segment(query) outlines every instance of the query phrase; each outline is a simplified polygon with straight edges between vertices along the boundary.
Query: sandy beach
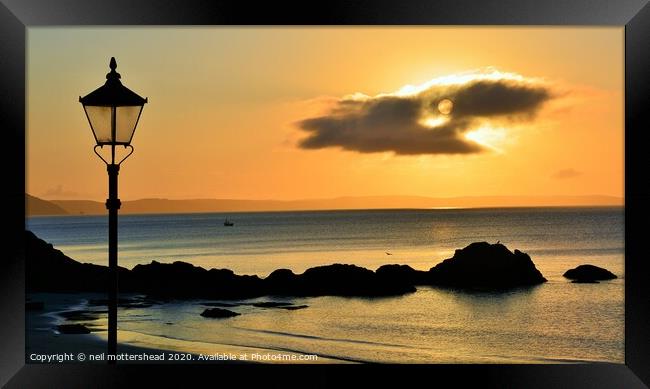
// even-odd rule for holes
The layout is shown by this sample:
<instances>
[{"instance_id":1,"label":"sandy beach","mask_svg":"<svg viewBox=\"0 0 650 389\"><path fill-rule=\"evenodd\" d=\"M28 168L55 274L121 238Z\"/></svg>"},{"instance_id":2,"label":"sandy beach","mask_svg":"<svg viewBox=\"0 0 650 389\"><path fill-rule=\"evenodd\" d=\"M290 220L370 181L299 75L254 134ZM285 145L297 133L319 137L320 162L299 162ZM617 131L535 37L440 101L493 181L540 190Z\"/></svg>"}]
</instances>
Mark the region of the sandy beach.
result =
<instances>
[{"instance_id":1,"label":"sandy beach","mask_svg":"<svg viewBox=\"0 0 650 389\"><path fill-rule=\"evenodd\" d=\"M88 310L88 301L105 298L104 294L84 293L39 293L27 295L29 301L39 301L44 303L44 310L27 310L26 315L26 363L106 363L107 338L105 309L96 309L97 315L92 315L93 310ZM117 363L262 363L323 363L342 362L318 356L316 360L304 361L298 359L301 355L283 350L280 354L267 349L224 344L207 343L160 337L131 331L120 330L118 326L118 336ZM63 334L56 329L59 324L81 323L91 330L91 334ZM92 319L84 320L66 320L60 313L72 311L90 312Z\"/></svg>"}]
</instances>

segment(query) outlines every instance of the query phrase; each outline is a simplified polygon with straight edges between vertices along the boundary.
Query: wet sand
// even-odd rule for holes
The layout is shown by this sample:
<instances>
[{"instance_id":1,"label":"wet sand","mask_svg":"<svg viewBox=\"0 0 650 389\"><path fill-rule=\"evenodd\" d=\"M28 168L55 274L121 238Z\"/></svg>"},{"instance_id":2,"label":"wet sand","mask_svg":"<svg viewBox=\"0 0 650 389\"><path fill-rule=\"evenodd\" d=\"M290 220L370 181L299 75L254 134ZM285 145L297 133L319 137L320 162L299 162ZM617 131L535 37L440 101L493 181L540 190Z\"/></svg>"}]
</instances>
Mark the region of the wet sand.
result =
<instances>
[{"instance_id":1,"label":"wet sand","mask_svg":"<svg viewBox=\"0 0 650 389\"><path fill-rule=\"evenodd\" d=\"M76 294L53 293L28 294L29 301L39 301L44 303L44 310L27 310L26 315L26 363L107 363L106 306L89 307L88 301L106 298L103 294L82 293ZM118 363L239 363L296 363L296 361L282 360L267 361L261 360L251 360L251 354L269 354L269 349L223 344L217 345L185 340L166 338L122 330L118 329L118 345L117 349ZM58 324L81 324L90 329L91 334L62 334L57 329ZM60 313L76 311L78 318L70 320L63 317ZM319 357L314 363L330 363L335 361ZM245 360L242 355L248 355Z\"/></svg>"},{"instance_id":2,"label":"wet sand","mask_svg":"<svg viewBox=\"0 0 650 389\"><path fill-rule=\"evenodd\" d=\"M106 319L104 314L93 320L67 321L56 313L74 310L82 306L84 301L103 298L105 296L92 294L62 294L51 293L30 295L31 301L42 301L44 305L44 310L26 311L26 363L108 363L106 359L107 345ZM170 347L146 347L147 335L118 330L118 363L205 363L195 354L190 354L183 352L182 345L169 344ZM75 323L82 324L91 330L91 334L64 334L57 332L57 325ZM210 360L209 363L246 363L241 361L220 361Z\"/></svg>"}]
</instances>

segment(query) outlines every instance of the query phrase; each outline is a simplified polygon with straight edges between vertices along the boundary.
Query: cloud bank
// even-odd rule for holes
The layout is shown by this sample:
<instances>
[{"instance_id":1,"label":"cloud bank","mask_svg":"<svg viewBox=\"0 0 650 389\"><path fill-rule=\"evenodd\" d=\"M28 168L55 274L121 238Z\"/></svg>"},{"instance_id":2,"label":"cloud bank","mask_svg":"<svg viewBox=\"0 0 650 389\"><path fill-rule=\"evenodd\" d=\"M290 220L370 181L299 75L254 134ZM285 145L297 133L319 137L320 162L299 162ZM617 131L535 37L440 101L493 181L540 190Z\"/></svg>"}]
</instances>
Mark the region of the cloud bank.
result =
<instances>
[{"instance_id":1,"label":"cloud bank","mask_svg":"<svg viewBox=\"0 0 650 389\"><path fill-rule=\"evenodd\" d=\"M307 137L300 141L299 146L305 149L316 149L335 147L363 153L390 152L401 155L438 154L465 154L476 153L486 150L486 146L465 136L468 132L490 124L508 125L513 122L531 121L544 103L553 98L550 87L540 80L511 73L502 73L492 68L481 71L438 78L419 86L407 86L394 93L377 95L373 97L361 94L346 96L338 100L326 115L306 119L298 122L298 127L307 133ZM437 107L444 100L450 100L453 104L451 112L445 116Z\"/></svg>"}]
</instances>

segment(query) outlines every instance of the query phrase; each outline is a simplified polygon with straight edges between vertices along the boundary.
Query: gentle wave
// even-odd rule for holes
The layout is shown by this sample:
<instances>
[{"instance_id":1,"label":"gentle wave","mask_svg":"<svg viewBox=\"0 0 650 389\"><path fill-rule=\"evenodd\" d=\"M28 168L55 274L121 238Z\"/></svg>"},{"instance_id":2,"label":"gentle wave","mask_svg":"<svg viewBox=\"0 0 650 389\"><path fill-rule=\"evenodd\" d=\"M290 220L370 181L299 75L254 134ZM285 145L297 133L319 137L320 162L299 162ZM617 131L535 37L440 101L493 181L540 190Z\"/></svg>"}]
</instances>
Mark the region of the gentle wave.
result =
<instances>
[{"instance_id":1,"label":"gentle wave","mask_svg":"<svg viewBox=\"0 0 650 389\"><path fill-rule=\"evenodd\" d=\"M347 339L331 338L312 335L308 335L295 333L289 333L277 331L256 329L247 328L239 327L232 327L237 329L254 332L268 334L285 336L292 337L317 340L338 342L363 344L381 346L385 346L403 348L412 348L410 346L399 344L384 343L378 342L359 340L351 339Z\"/></svg>"}]
</instances>

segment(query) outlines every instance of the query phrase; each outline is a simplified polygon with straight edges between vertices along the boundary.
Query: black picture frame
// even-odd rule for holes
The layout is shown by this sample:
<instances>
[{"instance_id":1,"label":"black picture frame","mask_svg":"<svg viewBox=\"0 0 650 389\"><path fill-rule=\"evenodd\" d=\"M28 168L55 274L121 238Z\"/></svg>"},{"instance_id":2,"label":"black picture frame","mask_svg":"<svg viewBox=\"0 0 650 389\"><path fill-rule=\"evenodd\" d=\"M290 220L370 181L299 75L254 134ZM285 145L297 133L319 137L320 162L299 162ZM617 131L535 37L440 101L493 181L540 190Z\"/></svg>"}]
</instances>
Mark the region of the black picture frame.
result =
<instances>
[{"instance_id":1,"label":"black picture frame","mask_svg":"<svg viewBox=\"0 0 650 389\"><path fill-rule=\"evenodd\" d=\"M650 197L650 186L644 170L650 163L644 140L646 131L650 129L650 11L648 0L498 0L412 0L408 1L332 0L327 1L173 0L145 1L123 0L0 0L0 127L3 140L3 223L8 237L0 263L0 308L2 312L0 323L0 384L16 388L49 387L123 387L153 385L184 387L202 379L211 384L231 383L245 387L255 384L269 386L322 386L387 384L391 385L452 383L460 387L470 384L492 387L540 387L641 388L650 385L650 287L647 256L643 250ZM373 25L532 25L625 26L625 364L516 365L380 365L343 366L193 365L45 365L25 364L25 310L23 239L25 212L26 29L33 26L116 25L331 25L338 24Z\"/></svg>"}]
</instances>

